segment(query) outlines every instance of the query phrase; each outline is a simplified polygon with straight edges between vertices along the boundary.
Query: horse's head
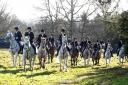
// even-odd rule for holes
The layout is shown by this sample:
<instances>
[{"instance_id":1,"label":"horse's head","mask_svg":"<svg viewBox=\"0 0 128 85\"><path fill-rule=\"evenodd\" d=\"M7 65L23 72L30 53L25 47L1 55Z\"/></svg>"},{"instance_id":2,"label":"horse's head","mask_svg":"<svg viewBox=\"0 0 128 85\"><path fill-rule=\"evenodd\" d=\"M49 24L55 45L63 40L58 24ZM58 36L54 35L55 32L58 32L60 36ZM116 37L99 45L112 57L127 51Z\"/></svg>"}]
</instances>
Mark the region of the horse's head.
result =
<instances>
[{"instance_id":1,"label":"horse's head","mask_svg":"<svg viewBox=\"0 0 128 85\"><path fill-rule=\"evenodd\" d=\"M45 47L46 43L46 38L41 38L41 46L44 47Z\"/></svg>"},{"instance_id":2,"label":"horse's head","mask_svg":"<svg viewBox=\"0 0 128 85\"><path fill-rule=\"evenodd\" d=\"M24 47L27 49L31 47L30 43L29 38L27 35L24 39Z\"/></svg>"},{"instance_id":3,"label":"horse's head","mask_svg":"<svg viewBox=\"0 0 128 85\"><path fill-rule=\"evenodd\" d=\"M14 39L13 33L9 31L7 31L5 38L5 39L9 40Z\"/></svg>"}]
</instances>

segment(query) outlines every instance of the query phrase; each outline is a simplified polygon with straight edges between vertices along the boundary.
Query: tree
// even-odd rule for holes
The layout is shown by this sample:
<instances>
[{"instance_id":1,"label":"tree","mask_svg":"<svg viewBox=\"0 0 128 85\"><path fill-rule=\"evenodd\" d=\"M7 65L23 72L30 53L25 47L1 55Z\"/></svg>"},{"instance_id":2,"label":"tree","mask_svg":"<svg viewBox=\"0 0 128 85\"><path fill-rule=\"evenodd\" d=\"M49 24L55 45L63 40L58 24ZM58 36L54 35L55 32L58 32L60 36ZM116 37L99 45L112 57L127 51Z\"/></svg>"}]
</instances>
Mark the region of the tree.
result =
<instances>
[{"instance_id":1,"label":"tree","mask_svg":"<svg viewBox=\"0 0 128 85\"><path fill-rule=\"evenodd\" d=\"M100 15L101 16L102 16L101 20L103 21L105 30L106 31L106 35L104 36L108 36L109 34L109 32L108 32L110 29L111 22L112 23L116 23L114 22L113 22L112 17L112 16L116 14L119 7L119 4L120 0L95 0L94 2L97 7L99 8L98 11Z\"/></svg>"},{"instance_id":2,"label":"tree","mask_svg":"<svg viewBox=\"0 0 128 85\"><path fill-rule=\"evenodd\" d=\"M3 34L6 30L7 32L9 20L8 16L9 18L9 13L4 12L6 11L6 2L4 3L2 3L2 0L0 0L0 34Z\"/></svg>"},{"instance_id":3,"label":"tree","mask_svg":"<svg viewBox=\"0 0 128 85\"><path fill-rule=\"evenodd\" d=\"M71 37L71 39L74 33L74 28L76 28L75 23L78 22L79 18L80 18L79 16L83 10L84 11L87 13L87 16L92 15L90 14L94 13L94 11L95 9L91 11L90 12L90 8L93 6L92 1L94 0L80 0L82 1L76 0L58 0L51 2L48 0L42 0L43 4L43 6L46 6L44 7L40 7L38 8L42 10L40 11L46 12L47 15L42 17L48 17L51 22L51 26L52 32L55 31L55 30L59 24L65 24L62 26L66 26L63 28L67 29L67 31ZM55 22L59 22L57 21L61 19L62 19L65 21L61 23L57 23ZM83 7L87 6L86 7L86 8ZM66 24L65 22L66 20Z\"/></svg>"},{"instance_id":4,"label":"tree","mask_svg":"<svg viewBox=\"0 0 128 85\"><path fill-rule=\"evenodd\" d=\"M128 11L124 11L120 16L119 20L118 21L118 33L120 36L120 38L124 40L126 52L128 55Z\"/></svg>"}]
</instances>

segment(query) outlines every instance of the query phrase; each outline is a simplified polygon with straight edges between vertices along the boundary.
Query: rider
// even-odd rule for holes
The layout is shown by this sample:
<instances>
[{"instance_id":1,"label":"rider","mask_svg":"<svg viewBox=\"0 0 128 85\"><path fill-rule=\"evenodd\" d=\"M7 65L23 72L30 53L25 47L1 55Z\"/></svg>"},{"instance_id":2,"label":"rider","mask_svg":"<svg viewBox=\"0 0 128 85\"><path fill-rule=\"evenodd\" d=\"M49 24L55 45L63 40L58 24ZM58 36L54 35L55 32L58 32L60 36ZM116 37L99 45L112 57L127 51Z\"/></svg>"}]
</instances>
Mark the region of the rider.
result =
<instances>
[{"instance_id":1,"label":"rider","mask_svg":"<svg viewBox=\"0 0 128 85\"><path fill-rule=\"evenodd\" d=\"M47 35L46 35L44 30L42 28L41 32L42 33L38 35L37 42L38 48L39 48L41 41L41 37L43 37L47 38Z\"/></svg>"},{"instance_id":2,"label":"rider","mask_svg":"<svg viewBox=\"0 0 128 85\"><path fill-rule=\"evenodd\" d=\"M87 49L88 44L87 39L86 41L85 39L81 41L80 46L81 47L80 50L82 53L86 47Z\"/></svg>"},{"instance_id":3,"label":"rider","mask_svg":"<svg viewBox=\"0 0 128 85\"><path fill-rule=\"evenodd\" d=\"M100 50L100 45L98 40L94 45L93 48L95 52Z\"/></svg>"},{"instance_id":4,"label":"rider","mask_svg":"<svg viewBox=\"0 0 128 85\"><path fill-rule=\"evenodd\" d=\"M49 39L49 41L52 45L53 47L54 45L54 37L52 33Z\"/></svg>"},{"instance_id":5,"label":"rider","mask_svg":"<svg viewBox=\"0 0 128 85\"><path fill-rule=\"evenodd\" d=\"M69 49L69 53L71 51L73 53L78 53L79 51L78 47L78 43L77 38L76 39L75 37L71 43L71 49Z\"/></svg>"},{"instance_id":6,"label":"rider","mask_svg":"<svg viewBox=\"0 0 128 85\"><path fill-rule=\"evenodd\" d=\"M78 45L77 38L74 38L72 43L71 44L73 47L74 48L78 51Z\"/></svg>"},{"instance_id":7,"label":"rider","mask_svg":"<svg viewBox=\"0 0 128 85\"><path fill-rule=\"evenodd\" d=\"M24 32L26 33L24 34L29 36L29 39L30 43L34 50L35 55L36 53L36 49L33 43L34 39L34 34L31 30L31 27L28 27L27 30L27 32Z\"/></svg>"},{"instance_id":8,"label":"rider","mask_svg":"<svg viewBox=\"0 0 128 85\"><path fill-rule=\"evenodd\" d=\"M56 56L58 56L59 51L61 46L62 46L62 36L65 35L65 30L63 29L61 29L61 34L59 36L59 47L58 47Z\"/></svg>"},{"instance_id":9,"label":"rider","mask_svg":"<svg viewBox=\"0 0 128 85\"><path fill-rule=\"evenodd\" d=\"M121 48L123 45L122 41L121 39L118 43L118 48L117 57L119 54L119 52Z\"/></svg>"},{"instance_id":10,"label":"rider","mask_svg":"<svg viewBox=\"0 0 128 85\"><path fill-rule=\"evenodd\" d=\"M20 48L20 51L18 51L22 53L23 46L21 45L22 37L22 33L20 32L18 27L13 28L15 29L15 31L14 35L15 39L17 42Z\"/></svg>"}]
</instances>

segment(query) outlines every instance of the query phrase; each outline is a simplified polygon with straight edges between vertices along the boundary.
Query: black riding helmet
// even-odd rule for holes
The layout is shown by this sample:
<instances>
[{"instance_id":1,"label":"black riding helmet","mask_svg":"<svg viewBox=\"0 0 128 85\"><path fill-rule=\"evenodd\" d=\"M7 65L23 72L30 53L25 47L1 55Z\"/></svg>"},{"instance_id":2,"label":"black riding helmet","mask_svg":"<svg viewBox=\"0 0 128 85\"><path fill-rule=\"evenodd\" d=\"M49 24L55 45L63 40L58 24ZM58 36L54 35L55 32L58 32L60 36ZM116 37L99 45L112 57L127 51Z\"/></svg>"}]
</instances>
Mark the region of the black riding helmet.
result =
<instances>
[{"instance_id":1,"label":"black riding helmet","mask_svg":"<svg viewBox=\"0 0 128 85\"><path fill-rule=\"evenodd\" d=\"M31 30L31 27L27 27L28 30Z\"/></svg>"},{"instance_id":2,"label":"black riding helmet","mask_svg":"<svg viewBox=\"0 0 128 85\"><path fill-rule=\"evenodd\" d=\"M16 27L13 29L17 30L20 28Z\"/></svg>"}]
</instances>

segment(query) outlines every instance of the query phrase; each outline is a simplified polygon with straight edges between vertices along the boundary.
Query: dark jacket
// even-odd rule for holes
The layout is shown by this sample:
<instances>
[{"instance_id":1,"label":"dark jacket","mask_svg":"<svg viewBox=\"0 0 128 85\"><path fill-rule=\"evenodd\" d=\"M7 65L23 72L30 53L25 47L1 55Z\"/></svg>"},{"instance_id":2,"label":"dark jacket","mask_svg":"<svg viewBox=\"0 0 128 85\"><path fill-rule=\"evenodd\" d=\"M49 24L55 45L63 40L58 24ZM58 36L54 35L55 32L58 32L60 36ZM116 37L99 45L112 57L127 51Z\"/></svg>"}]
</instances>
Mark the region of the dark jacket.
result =
<instances>
[{"instance_id":1,"label":"dark jacket","mask_svg":"<svg viewBox=\"0 0 128 85\"><path fill-rule=\"evenodd\" d=\"M25 32L26 35L27 33L30 39L30 43L33 43L34 37L34 33L32 32Z\"/></svg>"},{"instance_id":2,"label":"dark jacket","mask_svg":"<svg viewBox=\"0 0 128 85\"><path fill-rule=\"evenodd\" d=\"M78 43L79 42L75 41L71 43L72 46L76 48L77 48L78 44Z\"/></svg>"},{"instance_id":3,"label":"dark jacket","mask_svg":"<svg viewBox=\"0 0 128 85\"><path fill-rule=\"evenodd\" d=\"M40 47L41 39L41 37L48 37L47 36L46 34L43 34L44 35L42 36L42 34L40 34L39 34L37 39L37 43Z\"/></svg>"},{"instance_id":4,"label":"dark jacket","mask_svg":"<svg viewBox=\"0 0 128 85\"><path fill-rule=\"evenodd\" d=\"M19 42L21 41L22 35L20 31L16 31L18 32L15 32L14 36L16 41Z\"/></svg>"},{"instance_id":5,"label":"dark jacket","mask_svg":"<svg viewBox=\"0 0 128 85\"><path fill-rule=\"evenodd\" d=\"M61 47L62 44L62 34L59 35L59 41Z\"/></svg>"},{"instance_id":6,"label":"dark jacket","mask_svg":"<svg viewBox=\"0 0 128 85\"><path fill-rule=\"evenodd\" d=\"M49 39L49 43L50 41L53 45L54 43L54 37L50 37Z\"/></svg>"}]
</instances>

